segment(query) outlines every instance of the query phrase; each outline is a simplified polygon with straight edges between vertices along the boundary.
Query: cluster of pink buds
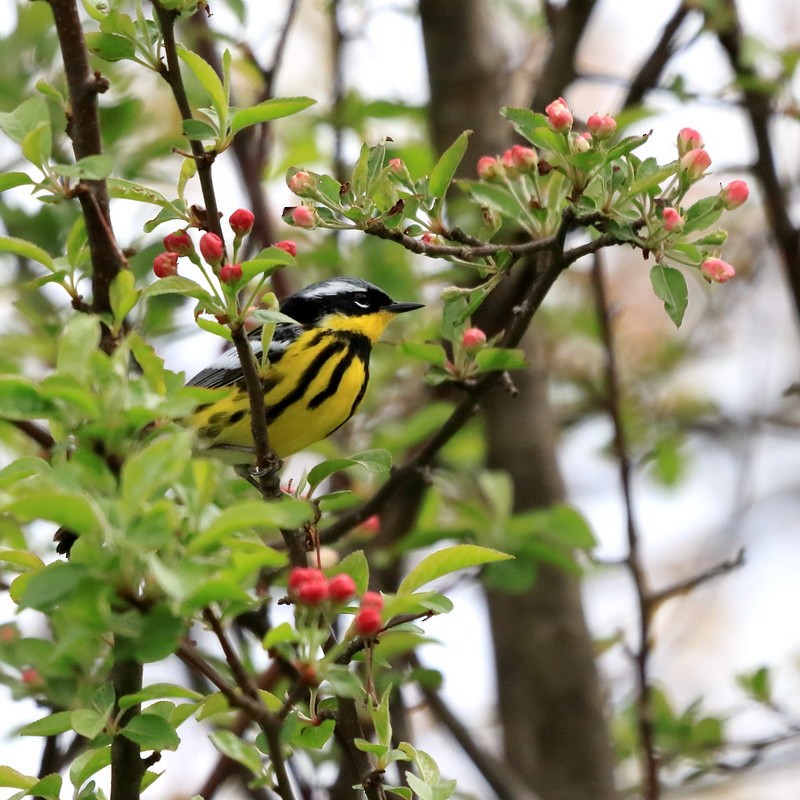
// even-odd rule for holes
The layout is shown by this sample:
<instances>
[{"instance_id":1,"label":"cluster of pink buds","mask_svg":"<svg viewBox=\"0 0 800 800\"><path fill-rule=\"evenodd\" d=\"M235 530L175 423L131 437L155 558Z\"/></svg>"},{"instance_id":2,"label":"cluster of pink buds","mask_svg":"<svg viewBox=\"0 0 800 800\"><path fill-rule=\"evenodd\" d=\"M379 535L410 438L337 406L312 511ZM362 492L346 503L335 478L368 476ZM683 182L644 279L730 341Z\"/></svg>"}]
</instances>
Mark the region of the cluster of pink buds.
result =
<instances>
[{"instance_id":1,"label":"cluster of pink buds","mask_svg":"<svg viewBox=\"0 0 800 800\"><path fill-rule=\"evenodd\" d=\"M533 172L538 166L538 155L534 149L520 145L514 145L498 157L484 156L477 161L477 173L480 178L487 181L502 180Z\"/></svg>"},{"instance_id":2,"label":"cluster of pink buds","mask_svg":"<svg viewBox=\"0 0 800 800\"><path fill-rule=\"evenodd\" d=\"M329 599L334 603L342 603L347 601L355 594L356 588L355 583L349 575L341 573L327 579L320 569L305 567L297 567L292 569L289 575L288 586L290 596L299 604L310 607L317 607Z\"/></svg>"},{"instance_id":3,"label":"cluster of pink buds","mask_svg":"<svg viewBox=\"0 0 800 800\"><path fill-rule=\"evenodd\" d=\"M706 172L711 165L712 161L710 156L704 148L704 141L699 132L691 128L686 127L679 131L677 139L677 146L679 157L679 171L691 182L699 180Z\"/></svg>"}]
</instances>

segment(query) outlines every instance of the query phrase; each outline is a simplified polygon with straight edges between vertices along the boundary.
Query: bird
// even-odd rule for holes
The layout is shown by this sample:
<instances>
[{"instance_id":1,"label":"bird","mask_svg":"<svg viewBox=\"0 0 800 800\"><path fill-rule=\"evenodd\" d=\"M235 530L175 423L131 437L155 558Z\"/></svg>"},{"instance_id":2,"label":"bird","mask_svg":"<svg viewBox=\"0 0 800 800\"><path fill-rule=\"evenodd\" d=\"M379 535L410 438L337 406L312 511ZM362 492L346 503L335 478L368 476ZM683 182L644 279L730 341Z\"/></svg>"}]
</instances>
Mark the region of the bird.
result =
<instances>
[{"instance_id":1,"label":"bird","mask_svg":"<svg viewBox=\"0 0 800 800\"><path fill-rule=\"evenodd\" d=\"M294 321L277 323L264 361L260 327L248 333L253 355L261 366L259 373L270 448L281 460L326 438L349 420L361 405L369 380L369 361L372 348L387 326L397 315L421 308L422 303L394 301L380 288L362 279L351 277L338 277L312 284L287 297L280 305L280 311ZM231 392L221 399L198 406L188 422L196 434L200 449L236 464L252 463L254 446L250 415L250 402L236 349L229 349L191 379L187 385L204 388L231 388Z\"/></svg>"}]
</instances>

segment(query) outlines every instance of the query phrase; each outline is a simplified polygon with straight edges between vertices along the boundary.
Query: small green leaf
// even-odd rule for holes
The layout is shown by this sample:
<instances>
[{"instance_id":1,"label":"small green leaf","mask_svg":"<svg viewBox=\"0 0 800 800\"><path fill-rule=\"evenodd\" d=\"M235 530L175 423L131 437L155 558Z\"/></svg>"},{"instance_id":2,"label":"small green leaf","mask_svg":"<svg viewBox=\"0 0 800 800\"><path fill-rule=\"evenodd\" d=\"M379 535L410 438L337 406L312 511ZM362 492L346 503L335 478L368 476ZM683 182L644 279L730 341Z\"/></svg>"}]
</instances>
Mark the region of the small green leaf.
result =
<instances>
[{"instance_id":1,"label":"small green leaf","mask_svg":"<svg viewBox=\"0 0 800 800\"><path fill-rule=\"evenodd\" d=\"M449 187L466 151L469 138L472 132L468 130L463 132L447 150L440 157L430 174L428 188L431 195L436 198L443 198Z\"/></svg>"},{"instance_id":2,"label":"small green leaf","mask_svg":"<svg viewBox=\"0 0 800 800\"><path fill-rule=\"evenodd\" d=\"M518 108L507 106L501 109L502 115L512 123L516 131L528 141L533 142L533 136L535 131L540 128L549 128L549 122L546 116L526 108Z\"/></svg>"},{"instance_id":3,"label":"small green leaf","mask_svg":"<svg viewBox=\"0 0 800 800\"><path fill-rule=\"evenodd\" d=\"M26 137L39 126L50 124L50 116L47 103L43 97L37 95L20 104L16 109L7 113L0 113L0 129L20 145Z\"/></svg>"},{"instance_id":4,"label":"small green leaf","mask_svg":"<svg viewBox=\"0 0 800 800\"><path fill-rule=\"evenodd\" d=\"M291 497L285 497L280 500L271 502L246 501L230 506L223 511L200 533L189 543L187 550L190 554L200 552L215 545L228 536L249 529L265 529L271 532L278 528L297 528L311 517L312 509L308 503ZM275 561L285 562L285 555Z\"/></svg>"},{"instance_id":5,"label":"small green leaf","mask_svg":"<svg viewBox=\"0 0 800 800\"><path fill-rule=\"evenodd\" d=\"M688 302L688 291L683 274L677 269L659 264L651 268L650 275L651 282L655 295L663 301L665 310L676 326L680 327Z\"/></svg>"},{"instance_id":6,"label":"small green leaf","mask_svg":"<svg viewBox=\"0 0 800 800\"><path fill-rule=\"evenodd\" d=\"M0 252L9 252L27 259L33 260L42 265L52 272L56 269L53 259L46 251L34 244L25 240L13 237L0 236Z\"/></svg>"},{"instance_id":7,"label":"small green leaf","mask_svg":"<svg viewBox=\"0 0 800 800\"><path fill-rule=\"evenodd\" d=\"M433 553L425 558L411 570L398 587L398 595L410 594L420 587L442 576L458 570L487 563L511 559L513 557L493 549L471 544L462 544L448 547Z\"/></svg>"},{"instance_id":8,"label":"small green leaf","mask_svg":"<svg viewBox=\"0 0 800 800\"><path fill-rule=\"evenodd\" d=\"M234 135L244 128L253 125L296 114L317 102L313 98L301 96L300 97L278 98L273 98L255 106L238 109L234 112L231 118L230 133Z\"/></svg>"},{"instance_id":9,"label":"small green leaf","mask_svg":"<svg viewBox=\"0 0 800 800\"><path fill-rule=\"evenodd\" d=\"M58 774L50 774L38 781L34 786L30 788L29 792L33 797L42 798L46 800L59 800L59 797L63 781L62 776Z\"/></svg>"},{"instance_id":10,"label":"small green leaf","mask_svg":"<svg viewBox=\"0 0 800 800\"><path fill-rule=\"evenodd\" d=\"M102 713L92 709L78 709L72 713L72 725L75 732L87 739L92 740L102 732L108 719L108 713Z\"/></svg>"},{"instance_id":11,"label":"small green leaf","mask_svg":"<svg viewBox=\"0 0 800 800\"><path fill-rule=\"evenodd\" d=\"M283 622L277 626L270 629L263 639L262 644L263 650L268 650L279 644L286 643L290 643L298 641L298 634L294 629L291 624L287 622Z\"/></svg>"},{"instance_id":12,"label":"small green leaf","mask_svg":"<svg viewBox=\"0 0 800 800\"><path fill-rule=\"evenodd\" d=\"M203 700L204 695L200 693L179 685L168 683L157 683L149 686L137 693L123 696L119 701L119 707L123 710L146 701L167 698L179 698L199 701Z\"/></svg>"},{"instance_id":13,"label":"small green leaf","mask_svg":"<svg viewBox=\"0 0 800 800\"><path fill-rule=\"evenodd\" d=\"M154 190L146 186L123 179L116 178L107 180L108 191L111 197L156 205L160 207L165 208L172 205L165 196Z\"/></svg>"},{"instance_id":14,"label":"small green leaf","mask_svg":"<svg viewBox=\"0 0 800 800\"><path fill-rule=\"evenodd\" d=\"M37 571L41 569L45 566L43 561L36 555L28 551L20 550L0 550L0 561L5 563L12 564L17 567L21 567L25 571Z\"/></svg>"},{"instance_id":15,"label":"small green leaf","mask_svg":"<svg viewBox=\"0 0 800 800\"><path fill-rule=\"evenodd\" d=\"M143 448L129 457L122 467L121 480L123 497L133 513L141 504L164 494L182 475L191 457L191 435L187 430L160 437L149 443Z\"/></svg>"},{"instance_id":16,"label":"small green leaf","mask_svg":"<svg viewBox=\"0 0 800 800\"><path fill-rule=\"evenodd\" d=\"M106 524L100 511L92 500L83 494L73 493L58 493L50 491L30 491L25 496L7 504L3 510L25 523L38 519L48 520L78 533L98 534L104 529ZM56 565L51 564L46 569L51 569Z\"/></svg>"},{"instance_id":17,"label":"small green leaf","mask_svg":"<svg viewBox=\"0 0 800 800\"><path fill-rule=\"evenodd\" d=\"M115 323L120 326L127 315L136 305L139 293L135 288L135 277L130 269L124 269L117 274L112 281L110 288L110 299Z\"/></svg>"},{"instance_id":18,"label":"small green leaf","mask_svg":"<svg viewBox=\"0 0 800 800\"><path fill-rule=\"evenodd\" d=\"M72 729L72 711L62 711L53 713L48 716L23 726L18 732L21 736L54 736Z\"/></svg>"},{"instance_id":19,"label":"small green leaf","mask_svg":"<svg viewBox=\"0 0 800 800\"><path fill-rule=\"evenodd\" d=\"M25 775L7 766L0 766L0 786L17 789L28 790L38 782L38 778Z\"/></svg>"},{"instance_id":20,"label":"small green leaf","mask_svg":"<svg viewBox=\"0 0 800 800\"><path fill-rule=\"evenodd\" d=\"M24 379L10 376L0 376L0 417L11 420L26 420L46 417L52 414L55 408L49 400L41 395L36 386Z\"/></svg>"},{"instance_id":21,"label":"small green leaf","mask_svg":"<svg viewBox=\"0 0 800 800\"><path fill-rule=\"evenodd\" d=\"M24 172L7 172L3 173L0 173L0 192L22 185L28 185L34 183L33 179Z\"/></svg>"},{"instance_id":22,"label":"small green leaf","mask_svg":"<svg viewBox=\"0 0 800 800\"><path fill-rule=\"evenodd\" d=\"M33 164L43 169L45 164L49 162L52 151L52 130L49 120L42 123L25 136L20 146L24 157Z\"/></svg>"},{"instance_id":23,"label":"small green leaf","mask_svg":"<svg viewBox=\"0 0 800 800\"><path fill-rule=\"evenodd\" d=\"M23 577L29 579L26 584L19 603L21 608L32 608L45 612L49 610L60 600L69 594L78 584L83 576L83 570L71 564L66 564L62 562L53 562L45 568L35 573L27 573Z\"/></svg>"},{"instance_id":24,"label":"small green leaf","mask_svg":"<svg viewBox=\"0 0 800 800\"><path fill-rule=\"evenodd\" d=\"M261 754L255 746L245 742L233 732L225 730L212 732L209 737L212 743L221 753L250 770L254 775L259 776L264 772L264 767Z\"/></svg>"},{"instance_id":25,"label":"small green leaf","mask_svg":"<svg viewBox=\"0 0 800 800\"><path fill-rule=\"evenodd\" d=\"M177 52L179 56L190 69L207 93L215 110L220 123L227 119L228 111L228 98L224 87L217 74L211 65L195 52L178 44Z\"/></svg>"},{"instance_id":26,"label":"small green leaf","mask_svg":"<svg viewBox=\"0 0 800 800\"><path fill-rule=\"evenodd\" d=\"M86 32L85 37L86 47L93 54L107 61L112 62L133 58L136 53L135 42L127 37L112 33L96 32Z\"/></svg>"},{"instance_id":27,"label":"small green leaf","mask_svg":"<svg viewBox=\"0 0 800 800\"><path fill-rule=\"evenodd\" d=\"M312 468L308 475L308 482L313 491L323 481L331 475L337 472L352 466L361 466L371 473L385 473L391 469L391 454L386 450L370 450L352 456L348 458L328 460Z\"/></svg>"},{"instance_id":28,"label":"small green leaf","mask_svg":"<svg viewBox=\"0 0 800 800\"><path fill-rule=\"evenodd\" d=\"M113 169L114 163L113 159L107 155L100 154L85 157L74 163L64 165L58 164L52 165L52 171L61 176L82 180L103 180L107 178Z\"/></svg>"},{"instance_id":29,"label":"small green leaf","mask_svg":"<svg viewBox=\"0 0 800 800\"><path fill-rule=\"evenodd\" d=\"M400 353L407 356L418 359L438 367L444 370L447 359L446 354L442 346L438 344L409 341L403 341L398 348Z\"/></svg>"},{"instance_id":30,"label":"small green leaf","mask_svg":"<svg viewBox=\"0 0 800 800\"><path fill-rule=\"evenodd\" d=\"M505 185L487 183L476 181L463 180L458 182L459 187L470 194L480 204L501 213L510 219L515 220L523 216L524 211L516 199Z\"/></svg>"},{"instance_id":31,"label":"small green leaf","mask_svg":"<svg viewBox=\"0 0 800 800\"><path fill-rule=\"evenodd\" d=\"M606 155L608 161L616 160L641 146L649 140L651 134L647 134L639 136L630 136L623 139L609 149Z\"/></svg>"},{"instance_id":32,"label":"small green leaf","mask_svg":"<svg viewBox=\"0 0 800 800\"><path fill-rule=\"evenodd\" d=\"M212 308L218 306L218 301L205 289L199 284L191 279L176 275L160 279L147 286L141 295L144 298L166 294L179 294L194 298Z\"/></svg>"},{"instance_id":33,"label":"small green leaf","mask_svg":"<svg viewBox=\"0 0 800 800\"><path fill-rule=\"evenodd\" d=\"M182 122L182 132L187 138L197 140L216 140L219 133L215 126L205 121L197 119L189 119Z\"/></svg>"},{"instance_id":34,"label":"small green leaf","mask_svg":"<svg viewBox=\"0 0 800 800\"><path fill-rule=\"evenodd\" d=\"M141 749L147 751L176 750L181 740L174 728L162 717L152 714L143 713L134 717L121 731L122 735L139 745Z\"/></svg>"},{"instance_id":35,"label":"small green leaf","mask_svg":"<svg viewBox=\"0 0 800 800\"><path fill-rule=\"evenodd\" d=\"M314 750L321 749L328 741L332 735L335 727L335 723L333 719L328 719L316 724L308 724L303 726L300 730L299 735L292 738L291 744L306 749Z\"/></svg>"},{"instance_id":36,"label":"small green leaf","mask_svg":"<svg viewBox=\"0 0 800 800\"><path fill-rule=\"evenodd\" d=\"M528 365L524 351L518 349L486 348L475 354L475 362L478 367L479 372L522 369Z\"/></svg>"},{"instance_id":37,"label":"small green leaf","mask_svg":"<svg viewBox=\"0 0 800 800\"><path fill-rule=\"evenodd\" d=\"M101 770L110 765L111 761L111 746L110 745L97 749L91 749L81 754L75 759L70 767L69 773L70 781L76 789L82 786L88 779Z\"/></svg>"}]
</instances>

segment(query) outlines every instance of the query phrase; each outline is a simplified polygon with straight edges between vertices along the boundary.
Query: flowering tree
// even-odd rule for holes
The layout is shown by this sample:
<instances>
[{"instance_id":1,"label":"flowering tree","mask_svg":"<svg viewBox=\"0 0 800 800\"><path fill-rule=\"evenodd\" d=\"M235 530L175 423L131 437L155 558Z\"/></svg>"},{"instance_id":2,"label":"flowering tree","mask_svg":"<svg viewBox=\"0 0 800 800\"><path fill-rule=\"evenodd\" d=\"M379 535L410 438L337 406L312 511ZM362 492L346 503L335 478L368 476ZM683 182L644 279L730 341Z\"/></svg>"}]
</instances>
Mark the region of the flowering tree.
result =
<instances>
[{"instance_id":1,"label":"flowering tree","mask_svg":"<svg viewBox=\"0 0 800 800\"><path fill-rule=\"evenodd\" d=\"M338 777L325 787L329 797L447 798L457 784L403 733L402 686L414 683L447 720L434 676L417 658L427 619L453 609L439 579L477 566L490 592L527 591L544 570L574 570L580 553L594 546L590 529L578 512L561 502L536 511L512 510L496 477L484 476L478 502L449 448L465 447L476 464L473 413L501 386L512 396L525 381L524 338L553 286L576 261L593 260L598 296L605 310L600 254L611 248L634 248L647 259L652 289L677 327L688 306L687 278L718 285L736 276L722 256L727 233L716 224L748 199L748 184L737 179L697 197L712 159L696 129L677 130L674 156L663 162L649 153L649 133L624 134L614 115L594 113L579 121L564 98L497 110L519 140L464 165L471 134L465 130L420 169L395 141L365 142L350 165L339 151L334 169L312 169L321 158L288 163L285 182L297 200L281 214L298 238L280 238L257 179L278 160L264 131L305 119L312 98L272 96L283 37L272 70L262 70L254 102L235 101L236 77L252 71L252 60L217 45L204 3L158 0L147 9L122 0L104 5L51 0L19 10L18 37L53 26L60 46L45 38L35 79L0 116L0 128L14 148L14 169L0 174L0 190L31 193L42 205L27 220L7 212L0 250L16 257L18 314L28 332L25 348L5 346L0 406L9 458L0 479L8 594L17 608L47 619L47 636L7 623L0 643L4 680L18 697L34 697L47 712L20 732L46 739L39 775L0 766L0 782L24 795L58 798L66 775L77 798L101 796L96 775L109 767L111 800L131 800L157 780L161 752L181 748L182 727L191 717L206 723L222 761L201 794L208 799L224 776L238 769L250 791L289 800L320 789L321 764L336 764ZM395 355L377 354L378 382L403 362L419 397L395 401L405 417L394 431L376 426L353 437L365 445L354 454L347 439L321 445L323 461L284 487L263 410L263 392L248 330L262 325L262 353L282 321L278 298L317 275L343 271L324 251L336 244L359 274L411 295L422 278L417 255L445 263L428 321L408 329ZM165 366L158 349L187 305L195 326L236 351L251 409L254 448L245 481L197 447L187 419L228 390L194 388ZM647 677L648 623L656 606L686 585L650 593L631 533L629 560L643 616L632 754L640 761L643 795L654 799L660 792L659 698ZM462 730L463 745L499 797L560 796L486 757ZM219 188L217 160L232 152L249 188L248 208L229 207ZM189 677L166 683L147 680L142 666L178 659ZM171 106L147 140L141 91ZM64 561L37 547L37 520L55 526ZM629 467L619 402L611 404L622 477ZM138 230L124 230L119 208L145 207L151 216ZM679 758L691 760L703 720L694 720ZM314 252L302 234L313 230L331 231ZM610 762L599 764L597 783L611 788ZM764 675L748 682L750 693L766 698ZM613 352L607 314L600 323L608 351ZM608 358L609 394L617 387L613 358ZM276 606L290 606L291 615L276 622ZM611 796L595 786L579 796ZM297 6L289 3L284 36ZM413 568L400 558L417 554Z\"/></svg>"}]
</instances>

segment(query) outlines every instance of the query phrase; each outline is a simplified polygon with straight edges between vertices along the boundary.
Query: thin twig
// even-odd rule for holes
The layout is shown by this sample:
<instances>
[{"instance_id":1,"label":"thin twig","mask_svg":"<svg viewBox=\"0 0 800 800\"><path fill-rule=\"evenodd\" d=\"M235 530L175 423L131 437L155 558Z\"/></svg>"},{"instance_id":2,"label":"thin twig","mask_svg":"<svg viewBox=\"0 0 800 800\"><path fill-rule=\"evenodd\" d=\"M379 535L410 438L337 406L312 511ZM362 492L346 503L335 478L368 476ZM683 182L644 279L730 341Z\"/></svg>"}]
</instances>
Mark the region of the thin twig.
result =
<instances>
[{"instance_id":1,"label":"thin twig","mask_svg":"<svg viewBox=\"0 0 800 800\"><path fill-rule=\"evenodd\" d=\"M214 613L209 607L203 610L203 618L209 626L217 639L225 656L226 661L237 684L242 691L254 698L258 698L258 688L250 675L245 668L239 656Z\"/></svg>"},{"instance_id":2,"label":"thin twig","mask_svg":"<svg viewBox=\"0 0 800 800\"><path fill-rule=\"evenodd\" d=\"M49 451L55 447L56 442L49 432L32 422L25 420L5 420L22 432L43 449Z\"/></svg>"},{"instance_id":3,"label":"thin twig","mask_svg":"<svg viewBox=\"0 0 800 800\"><path fill-rule=\"evenodd\" d=\"M607 396L607 410L613 426L613 445L619 469L619 476L625 508L628 551L625 563L633 581L639 612L639 644L634 656L637 679L637 721L645 800L658 800L660 795L659 760L656 750L652 708L652 688L649 681L648 670L652 644L650 595L641 554L640 537L633 508L632 469L623 419L621 386L616 361L616 355L600 254L596 252L592 272L592 282L605 357L605 377Z\"/></svg>"}]
</instances>

